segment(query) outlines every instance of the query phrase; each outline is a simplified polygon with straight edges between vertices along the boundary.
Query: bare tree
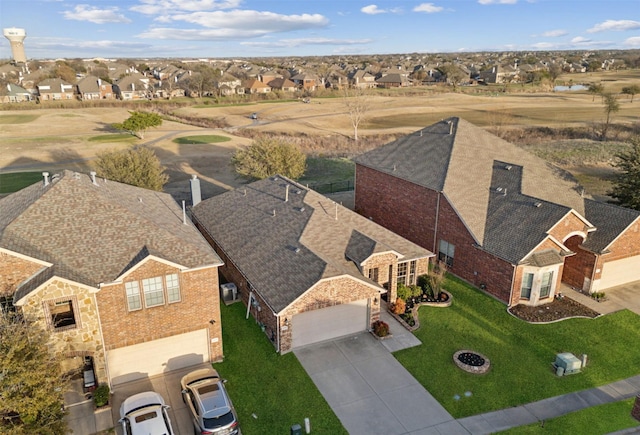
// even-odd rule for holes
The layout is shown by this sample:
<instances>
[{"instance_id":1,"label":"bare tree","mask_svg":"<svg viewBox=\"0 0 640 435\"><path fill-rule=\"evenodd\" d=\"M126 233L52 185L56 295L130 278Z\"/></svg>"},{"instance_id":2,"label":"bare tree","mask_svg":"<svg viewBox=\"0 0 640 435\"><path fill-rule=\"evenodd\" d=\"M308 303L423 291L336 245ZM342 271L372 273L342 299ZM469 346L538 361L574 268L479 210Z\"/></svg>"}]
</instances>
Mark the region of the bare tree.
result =
<instances>
[{"instance_id":1,"label":"bare tree","mask_svg":"<svg viewBox=\"0 0 640 435\"><path fill-rule=\"evenodd\" d=\"M618 101L616 96L610 93L604 93L603 96L604 110L606 118L601 131L601 139L602 141L606 140L606 136L610 126L611 116L614 113L618 112L620 109L620 105Z\"/></svg>"},{"instance_id":2,"label":"bare tree","mask_svg":"<svg viewBox=\"0 0 640 435\"><path fill-rule=\"evenodd\" d=\"M369 107L369 100L367 95L359 88L345 88L344 90L343 103L347 109L350 120L354 130L354 140L358 142L358 127L365 120Z\"/></svg>"}]
</instances>

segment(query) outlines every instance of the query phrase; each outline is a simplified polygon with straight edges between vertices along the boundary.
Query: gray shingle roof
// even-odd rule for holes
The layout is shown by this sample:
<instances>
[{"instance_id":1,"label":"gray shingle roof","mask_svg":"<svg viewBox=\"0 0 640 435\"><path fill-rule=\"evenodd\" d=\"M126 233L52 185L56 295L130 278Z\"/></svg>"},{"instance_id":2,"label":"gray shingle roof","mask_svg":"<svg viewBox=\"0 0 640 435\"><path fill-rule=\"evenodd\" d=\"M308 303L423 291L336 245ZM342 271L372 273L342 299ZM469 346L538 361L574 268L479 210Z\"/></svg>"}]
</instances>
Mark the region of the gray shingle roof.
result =
<instances>
[{"instance_id":1,"label":"gray shingle roof","mask_svg":"<svg viewBox=\"0 0 640 435\"><path fill-rule=\"evenodd\" d=\"M587 220L595 226L597 230L590 233L587 239L583 244L584 247L594 252L599 253L605 251L614 240L629 226L640 217L640 212L610 204L598 202L587 198L585 201L585 216Z\"/></svg>"},{"instance_id":2,"label":"gray shingle roof","mask_svg":"<svg viewBox=\"0 0 640 435\"><path fill-rule=\"evenodd\" d=\"M478 244L482 245L490 241L486 236L489 203L491 198L491 186L495 160L522 166L521 194L545 202L571 208L584 215L584 199L577 184L568 173L460 118L452 117L427 127L362 155L356 159L357 163L437 191L443 192L468 228Z\"/></svg>"},{"instance_id":3,"label":"gray shingle roof","mask_svg":"<svg viewBox=\"0 0 640 435\"><path fill-rule=\"evenodd\" d=\"M428 257L431 253L319 194L285 178L279 176L258 181L246 186L203 201L193 208L194 219L202 225L275 312L279 312L288 306L321 279L349 275L364 282L370 283L369 279L363 277L349 257L365 260L373 252L397 252L406 260ZM285 200L287 186L289 186L288 201Z\"/></svg>"},{"instance_id":4,"label":"gray shingle roof","mask_svg":"<svg viewBox=\"0 0 640 435\"><path fill-rule=\"evenodd\" d=\"M169 194L144 189L98 178L94 185L88 175L65 171L45 186L41 181L0 200L0 247L54 264L57 276L95 287L99 284L113 281L143 258L153 255L189 268L222 264L219 258L191 223L183 224L182 211Z\"/></svg>"}]
</instances>

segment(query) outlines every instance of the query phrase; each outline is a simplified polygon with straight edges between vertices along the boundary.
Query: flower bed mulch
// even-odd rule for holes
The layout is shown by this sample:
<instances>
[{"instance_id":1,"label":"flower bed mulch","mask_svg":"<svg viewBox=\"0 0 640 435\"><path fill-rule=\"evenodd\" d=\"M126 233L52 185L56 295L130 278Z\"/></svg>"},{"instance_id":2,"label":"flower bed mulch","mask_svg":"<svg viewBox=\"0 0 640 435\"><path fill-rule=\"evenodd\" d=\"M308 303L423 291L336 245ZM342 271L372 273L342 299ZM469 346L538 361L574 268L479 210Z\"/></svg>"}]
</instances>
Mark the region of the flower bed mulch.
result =
<instances>
[{"instance_id":1,"label":"flower bed mulch","mask_svg":"<svg viewBox=\"0 0 640 435\"><path fill-rule=\"evenodd\" d=\"M600 315L598 312L579 303L574 300L567 297L562 297L547 304L534 307L522 305L517 305L508 309L512 314L521 319L532 323L551 322L573 317L585 317L594 318Z\"/></svg>"}]
</instances>

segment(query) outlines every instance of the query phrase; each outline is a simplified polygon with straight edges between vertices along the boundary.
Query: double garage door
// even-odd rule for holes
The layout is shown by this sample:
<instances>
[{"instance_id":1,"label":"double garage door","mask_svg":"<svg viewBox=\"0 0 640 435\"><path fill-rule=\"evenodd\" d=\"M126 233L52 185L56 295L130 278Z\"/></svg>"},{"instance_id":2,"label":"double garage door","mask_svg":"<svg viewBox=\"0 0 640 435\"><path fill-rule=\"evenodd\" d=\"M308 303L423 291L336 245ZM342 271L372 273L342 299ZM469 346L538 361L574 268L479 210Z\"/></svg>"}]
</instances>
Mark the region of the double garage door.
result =
<instances>
[{"instance_id":1,"label":"double garage door","mask_svg":"<svg viewBox=\"0 0 640 435\"><path fill-rule=\"evenodd\" d=\"M197 365L209 360L208 331L205 329L139 344L115 349L107 352L107 362L110 377L113 385L164 373L170 371Z\"/></svg>"},{"instance_id":2,"label":"double garage door","mask_svg":"<svg viewBox=\"0 0 640 435\"><path fill-rule=\"evenodd\" d=\"M635 256L627 258L604 263L602 270L601 279L597 290L602 290L631 282L640 280L640 256Z\"/></svg>"},{"instance_id":3,"label":"double garage door","mask_svg":"<svg viewBox=\"0 0 640 435\"><path fill-rule=\"evenodd\" d=\"M304 312L293 316L292 321L292 347L295 348L318 342L335 338L367 330L369 326L368 300L364 299L359 301L354 302L312 311Z\"/></svg>"}]
</instances>

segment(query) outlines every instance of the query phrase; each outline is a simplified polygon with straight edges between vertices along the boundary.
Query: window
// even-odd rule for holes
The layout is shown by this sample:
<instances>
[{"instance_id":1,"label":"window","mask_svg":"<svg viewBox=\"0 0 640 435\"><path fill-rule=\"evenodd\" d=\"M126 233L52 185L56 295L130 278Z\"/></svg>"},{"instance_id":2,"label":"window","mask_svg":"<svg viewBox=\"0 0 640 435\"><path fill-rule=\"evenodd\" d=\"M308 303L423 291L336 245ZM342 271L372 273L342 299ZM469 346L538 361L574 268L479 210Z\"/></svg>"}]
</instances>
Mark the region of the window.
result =
<instances>
[{"instance_id":1,"label":"window","mask_svg":"<svg viewBox=\"0 0 640 435\"><path fill-rule=\"evenodd\" d=\"M409 268L408 285L414 285L415 283L416 263L415 259L409 263Z\"/></svg>"},{"instance_id":2,"label":"window","mask_svg":"<svg viewBox=\"0 0 640 435\"><path fill-rule=\"evenodd\" d=\"M444 240L440 240L439 247L438 260L443 262L449 267L453 267L453 262L455 250L455 246Z\"/></svg>"},{"instance_id":3,"label":"window","mask_svg":"<svg viewBox=\"0 0 640 435\"><path fill-rule=\"evenodd\" d=\"M521 293L520 297L523 298L527 298L527 299L531 297L531 293L533 282L534 274L532 273L525 273L523 277L521 289Z\"/></svg>"},{"instance_id":4,"label":"window","mask_svg":"<svg viewBox=\"0 0 640 435\"><path fill-rule=\"evenodd\" d=\"M378 282L379 273L379 269L377 268L370 268L369 271L369 279L373 280L374 282Z\"/></svg>"},{"instance_id":5,"label":"window","mask_svg":"<svg viewBox=\"0 0 640 435\"><path fill-rule=\"evenodd\" d=\"M551 271L549 272L545 272L542 277L542 279L540 291L540 298L544 298L549 296L553 279L553 272Z\"/></svg>"},{"instance_id":6,"label":"window","mask_svg":"<svg viewBox=\"0 0 640 435\"><path fill-rule=\"evenodd\" d=\"M125 285L127 301L129 311L138 310L142 308L141 304L141 300L139 288L139 285L137 281L133 281L129 282L126 282Z\"/></svg>"},{"instance_id":7,"label":"window","mask_svg":"<svg viewBox=\"0 0 640 435\"><path fill-rule=\"evenodd\" d=\"M402 284L406 284L407 268L407 264L406 262L404 263L398 263L397 279L397 283Z\"/></svg>"},{"instance_id":8,"label":"window","mask_svg":"<svg viewBox=\"0 0 640 435\"><path fill-rule=\"evenodd\" d=\"M163 286L162 277L155 277L153 278L143 279L142 282L144 294L145 304L146 307L151 307L164 304L164 293Z\"/></svg>"},{"instance_id":9,"label":"window","mask_svg":"<svg viewBox=\"0 0 640 435\"><path fill-rule=\"evenodd\" d=\"M54 301L49 302L49 313L52 326L54 330L61 330L72 329L77 326L74 311L74 305L72 299L58 301L52 302Z\"/></svg>"},{"instance_id":10,"label":"window","mask_svg":"<svg viewBox=\"0 0 640 435\"><path fill-rule=\"evenodd\" d=\"M171 274L167 275L166 274L167 298L169 303L181 301L179 281L178 278L178 274Z\"/></svg>"}]
</instances>

